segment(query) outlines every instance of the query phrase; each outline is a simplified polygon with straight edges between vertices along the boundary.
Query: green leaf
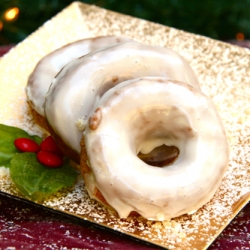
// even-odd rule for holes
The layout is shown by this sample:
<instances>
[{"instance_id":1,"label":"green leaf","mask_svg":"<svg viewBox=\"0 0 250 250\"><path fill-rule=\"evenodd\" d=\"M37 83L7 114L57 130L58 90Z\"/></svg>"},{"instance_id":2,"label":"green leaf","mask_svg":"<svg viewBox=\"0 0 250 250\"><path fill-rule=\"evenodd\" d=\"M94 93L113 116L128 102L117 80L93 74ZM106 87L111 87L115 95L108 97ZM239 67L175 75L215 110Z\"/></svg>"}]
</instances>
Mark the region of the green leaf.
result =
<instances>
[{"instance_id":1,"label":"green leaf","mask_svg":"<svg viewBox=\"0 0 250 250\"><path fill-rule=\"evenodd\" d=\"M52 168L46 167L38 162L36 158L36 154L32 153L18 153L13 156L10 166L10 174L11 178L21 193L30 199L36 201L44 199L63 188L73 186L76 181L77 175L76 170L71 167L67 161L64 165L59 168Z\"/></svg>"},{"instance_id":2,"label":"green leaf","mask_svg":"<svg viewBox=\"0 0 250 250\"><path fill-rule=\"evenodd\" d=\"M15 139L20 138L29 138L35 141L39 144L41 143L42 139L36 135L32 136L30 135L25 131L19 128L14 127L5 125L4 124L0 124L0 166L3 166L8 167L11 159L14 154L18 152L19 152L16 148L14 144Z\"/></svg>"}]
</instances>

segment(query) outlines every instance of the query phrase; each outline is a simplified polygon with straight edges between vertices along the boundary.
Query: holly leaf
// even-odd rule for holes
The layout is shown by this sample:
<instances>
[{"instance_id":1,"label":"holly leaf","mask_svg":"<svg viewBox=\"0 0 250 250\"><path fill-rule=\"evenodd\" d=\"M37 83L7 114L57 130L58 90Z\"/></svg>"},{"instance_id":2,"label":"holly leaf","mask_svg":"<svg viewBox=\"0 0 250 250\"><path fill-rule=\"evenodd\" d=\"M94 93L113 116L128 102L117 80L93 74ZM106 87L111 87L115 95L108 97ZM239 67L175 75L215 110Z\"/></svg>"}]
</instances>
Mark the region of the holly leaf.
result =
<instances>
[{"instance_id":1,"label":"holly leaf","mask_svg":"<svg viewBox=\"0 0 250 250\"><path fill-rule=\"evenodd\" d=\"M16 148L14 144L15 139L20 138L28 138L33 140L40 144L42 140L41 138L35 135L34 136L30 135L25 131L19 128L5 125L4 124L0 124L0 166L2 166L9 167L11 158L14 154L20 152Z\"/></svg>"},{"instance_id":2,"label":"holly leaf","mask_svg":"<svg viewBox=\"0 0 250 250\"><path fill-rule=\"evenodd\" d=\"M11 178L21 193L30 199L36 201L44 199L63 188L69 187L73 186L76 181L77 175L76 170L71 167L68 161L63 164L60 168L50 168L45 166L41 164L37 161L35 153L18 153L13 155L10 164L10 174Z\"/></svg>"}]
</instances>

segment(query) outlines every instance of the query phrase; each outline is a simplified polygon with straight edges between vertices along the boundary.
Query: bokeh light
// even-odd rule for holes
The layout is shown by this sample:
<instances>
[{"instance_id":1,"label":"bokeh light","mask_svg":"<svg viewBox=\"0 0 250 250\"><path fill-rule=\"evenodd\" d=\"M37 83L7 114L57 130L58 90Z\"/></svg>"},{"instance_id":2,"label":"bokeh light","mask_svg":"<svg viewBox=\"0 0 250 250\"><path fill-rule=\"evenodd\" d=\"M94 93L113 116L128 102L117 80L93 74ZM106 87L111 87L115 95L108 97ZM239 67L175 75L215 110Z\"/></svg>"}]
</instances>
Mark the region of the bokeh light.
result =
<instances>
[{"instance_id":1,"label":"bokeh light","mask_svg":"<svg viewBox=\"0 0 250 250\"><path fill-rule=\"evenodd\" d=\"M243 33L239 32L236 34L236 40L241 41L243 41L245 37Z\"/></svg>"},{"instance_id":2,"label":"bokeh light","mask_svg":"<svg viewBox=\"0 0 250 250\"><path fill-rule=\"evenodd\" d=\"M18 16L19 12L19 9L16 7L12 7L14 8L11 8L5 11L4 16L5 20L7 21L11 21L15 20Z\"/></svg>"}]
</instances>

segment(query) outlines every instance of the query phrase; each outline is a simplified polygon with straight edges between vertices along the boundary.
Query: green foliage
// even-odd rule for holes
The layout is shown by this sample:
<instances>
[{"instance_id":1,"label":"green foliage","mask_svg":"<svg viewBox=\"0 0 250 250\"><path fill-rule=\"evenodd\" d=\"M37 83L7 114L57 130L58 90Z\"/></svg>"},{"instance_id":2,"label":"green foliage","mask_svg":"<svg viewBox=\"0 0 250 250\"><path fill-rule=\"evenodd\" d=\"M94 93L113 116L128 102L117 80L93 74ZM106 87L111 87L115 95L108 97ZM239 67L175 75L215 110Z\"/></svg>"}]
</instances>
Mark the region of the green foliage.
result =
<instances>
[{"instance_id":1,"label":"green foliage","mask_svg":"<svg viewBox=\"0 0 250 250\"><path fill-rule=\"evenodd\" d=\"M16 148L14 144L15 139L20 138L28 138L33 140L40 144L42 140L41 138L35 135L33 136L30 135L25 131L19 128L5 125L4 124L0 124L0 166L3 166L8 167L11 160L11 159L15 153L19 152Z\"/></svg>"},{"instance_id":2,"label":"green foliage","mask_svg":"<svg viewBox=\"0 0 250 250\"><path fill-rule=\"evenodd\" d=\"M196 0L128 0L124 1L116 0L85 0L84 3L90 4L94 4L98 6L118 12L141 18L191 32L222 40L233 39L238 32L244 33L246 37L250 38L250 0L204 0L202 1ZM68 6L72 1L68 0L21 0L0 0L0 18L4 23L4 27L0 34L0 44L16 43L20 41L64 8ZM19 16L15 21L9 22L4 21L3 14L9 7L17 7L21 10Z\"/></svg>"},{"instance_id":3,"label":"green foliage","mask_svg":"<svg viewBox=\"0 0 250 250\"><path fill-rule=\"evenodd\" d=\"M34 136L29 135L27 132L19 128L0 124L0 166L9 167L12 181L14 182L21 193L27 197L33 200L41 200L47 197L61 189L65 187L71 187L76 182L77 174L76 170L71 167L69 163L69 160L65 160L64 164L58 168L50 168L43 165L38 162L35 153L20 153L14 145L14 140L18 138L27 138L31 139L40 144L42 140L40 137L34 135Z\"/></svg>"},{"instance_id":4,"label":"green foliage","mask_svg":"<svg viewBox=\"0 0 250 250\"><path fill-rule=\"evenodd\" d=\"M11 160L10 171L11 178L16 185L20 192L28 198L35 201L42 200L55 193L61 189L68 187L72 187L76 181L77 175L76 170L71 167L68 162L64 163L60 168L52 168L46 167L41 164L37 161L35 153L18 153L13 156Z\"/></svg>"}]
</instances>

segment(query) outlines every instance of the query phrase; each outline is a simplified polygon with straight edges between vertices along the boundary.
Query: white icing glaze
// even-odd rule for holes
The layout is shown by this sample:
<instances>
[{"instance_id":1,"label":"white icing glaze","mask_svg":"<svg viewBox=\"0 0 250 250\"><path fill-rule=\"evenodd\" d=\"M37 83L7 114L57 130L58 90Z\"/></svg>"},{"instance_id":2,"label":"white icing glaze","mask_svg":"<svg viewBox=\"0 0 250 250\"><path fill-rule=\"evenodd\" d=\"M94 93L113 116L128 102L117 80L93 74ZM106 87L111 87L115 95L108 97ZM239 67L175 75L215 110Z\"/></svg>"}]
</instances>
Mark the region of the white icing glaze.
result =
<instances>
[{"instance_id":1,"label":"white icing glaze","mask_svg":"<svg viewBox=\"0 0 250 250\"><path fill-rule=\"evenodd\" d=\"M144 217L151 220L164 220L197 210L211 199L220 184L228 165L229 149L222 123L212 101L198 90L184 83L157 77L148 77L124 82L116 86L105 93L97 104L98 111L93 113L89 120L91 126L94 115L96 127L87 126L84 133L85 143L90 165L92 171L84 176L87 190L94 199L95 188L99 189L106 200L118 213L120 217L124 218L128 216L131 211L136 211ZM163 167L155 167L148 165L136 156L140 151L149 152L156 147L164 144L176 146L180 152L178 158L172 165Z\"/></svg>"},{"instance_id":2,"label":"white icing glaze","mask_svg":"<svg viewBox=\"0 0 250 250\"><path fill-rule=\"evenodd\" d=\"M44 111L43 107L45 94L48 92L49 87L57 73L68 63L73 60L89 53L93 51L109 45L123 42L132 40L124 37L108 36L103 37L98 37L80 40L69 44L58 49L54 51L47 55L39 61L34 70L29 77L28 82L26 88L26 92L28 99L32 106L40 115L44 116Z\"/></svg>"},{"instance_id":3,"label":"white icing glaze","mask_svg":"<svg viewBox=\"0 0 250 250\"><path fill-rule=\"evenodd\" d=\"M192 70L186 61L180 55L169 49L160 47L145 45L134 42L127 42L121 44L110 46L75 60L66 65L57 76L53 82L46 96L45 105L45 111L47 120L52 128L61 138L67 145L78 153L80 153L80 142L84 128L85 124L94 108L103 94L109 89L121 82L130 79L146 76L163 76L172 79L186 82L198 89L200 89L198 82Z\"/></svg>"}]
</instances>

